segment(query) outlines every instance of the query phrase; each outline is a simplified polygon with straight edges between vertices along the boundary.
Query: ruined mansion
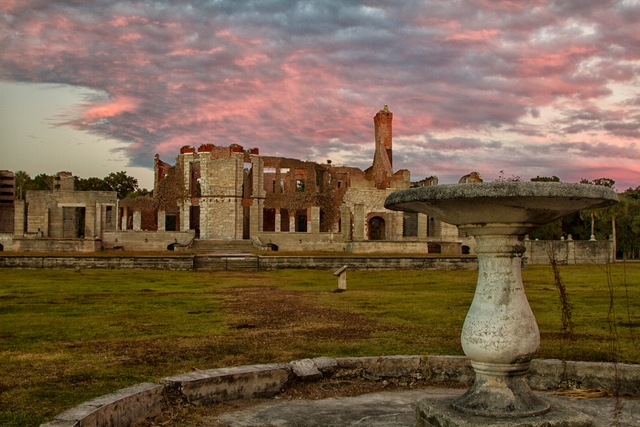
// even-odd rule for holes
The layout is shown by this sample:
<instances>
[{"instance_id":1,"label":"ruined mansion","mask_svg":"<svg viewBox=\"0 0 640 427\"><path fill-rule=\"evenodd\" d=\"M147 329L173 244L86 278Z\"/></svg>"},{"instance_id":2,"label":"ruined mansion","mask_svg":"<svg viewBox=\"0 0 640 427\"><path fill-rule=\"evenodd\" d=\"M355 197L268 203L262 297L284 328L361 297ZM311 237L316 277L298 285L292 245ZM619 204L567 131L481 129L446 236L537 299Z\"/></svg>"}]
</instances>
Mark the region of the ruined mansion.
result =
<instances>
[{"instance_id":1,"label":"ruined mansion","mask_svg":"<svg viewBox=\"0 0 640 427\"><path fill-rule=\"evenodd\" d=\"M14 200L11 210L6 203L2 210L0 242L5 250L24 251L52 250L67 251L93 251L105 249L154 250L178 249L201 246L206 242L246 242L258 248L286 251L324 251L366 253L467 253L474 242L453 226L422 214L389 211L384 208L385 198L394 191L420 185L438 185L435 177L412 183L409 170L393 170L392 129L393 114L386 106L374 116L375 149L371 167L365 170L354 167L260 155L258 148L245 149L236 143L226 147L204 144L196 148L188 146L182 147L173 166L155 156L153 197L117 199L115 192L73 191L73 175L65 172L57 174L51 191L28 191L25 200ZM476 173L461 178L461 183L480 179Z\"/></svg>"}]
</instances>

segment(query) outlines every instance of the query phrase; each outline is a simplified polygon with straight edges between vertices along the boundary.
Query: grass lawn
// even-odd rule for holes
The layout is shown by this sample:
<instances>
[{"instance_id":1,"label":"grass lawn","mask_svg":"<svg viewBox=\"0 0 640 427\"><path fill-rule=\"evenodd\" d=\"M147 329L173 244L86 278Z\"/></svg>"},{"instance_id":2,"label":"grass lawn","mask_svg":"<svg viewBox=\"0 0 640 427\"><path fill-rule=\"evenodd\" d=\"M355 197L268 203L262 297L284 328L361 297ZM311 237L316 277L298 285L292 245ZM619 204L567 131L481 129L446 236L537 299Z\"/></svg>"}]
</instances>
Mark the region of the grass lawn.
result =
<instances>
[{"instance_id":1,"label":"grass lawn","mask_svg":"<svg viewBox=\"0 0 640 427\"><path fill-rule=\"evenodd\" d=\"M348 272L348 292L336 293L337 279L331 272L289 270L260 273L84 270L80 272L61 270L0 270L0 426L37 426L61 412L84 401L140 382L151 381L186 371L256 363L285 362L306 357L411 354L462 354L458 336L473 295L477 272L451 271ZM573 306L574 336L561 334L561 312L550 266L532 266L523 272L526 291L540 327L542 342L538 357L562 359L640 363L640 264L615 265L608 270L597 266L562 266L560 270ZM610 287L613 293L614 313L610 313Z\"/></svg>"}]
</instances>

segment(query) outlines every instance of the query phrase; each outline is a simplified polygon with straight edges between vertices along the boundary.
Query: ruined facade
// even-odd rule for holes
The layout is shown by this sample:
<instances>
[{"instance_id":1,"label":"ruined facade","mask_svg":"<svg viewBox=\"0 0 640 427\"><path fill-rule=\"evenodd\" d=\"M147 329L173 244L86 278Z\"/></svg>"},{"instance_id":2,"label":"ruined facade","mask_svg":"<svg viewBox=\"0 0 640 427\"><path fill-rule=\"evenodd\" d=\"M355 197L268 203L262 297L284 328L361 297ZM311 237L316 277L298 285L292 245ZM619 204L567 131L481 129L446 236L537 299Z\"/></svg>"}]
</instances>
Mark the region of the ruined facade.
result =
<instances>
[{"instance_id":1,"label":"ruined facade","mask_svg":"<svg viewBox=\"0 0 640 427\"><path fill-rule=\"evenodd\" d=\"M116 229L117 195L112 191L74 191L74 176L69 172L59 172L53 179L52 190L27 191L25 200L15 200L13 251L93 251L102 249L101 242L104 232Z\"/></svg>"},{"instance_id":2,"label":"ruined facade","mask_svg":"<svg viewBox=\"0 0 640 427\"><path fill-rule=\"evenodd\" d=\"M0 233L12 233L14 226L14 210L15 188L15 177L13 172L5 170L0 170Z\"/></svg>"},{"instance_id":3,"label":"ruined facade","mask_svg":"<svg viewBox=\"0 0 640 427\"><path fill-rule=\"evenodd\" d=\"M421 214L392 211L383 208L386 197L394 191L414 186L437 185L437 177L430 177L412 184L408 169L393 171L392 123L393 115L386 105L374 117L374 153L371 167L365 169L279 157L260 155L258 148L245 149L236 143L225 148L205 143L196 148L183 146L173 166L154 156L154 197L149 196L117 200L115 192L91 191L74 191L74 178L68 171L56 174L51 191L28 191L25 200L13 200L7 220L13 233L8 244L16 251L90 251L104 249L151 251L190 247L207 241L252 242L255 246L290 251L311 250L368 253L464 253L465 236L459 235L457 228ZM0 245L6 235L0 234Z\"/></svg>"},{"instance_id":4,"label":"ruined facade","mask_svg":"<svg viewBox=\"0 0 640 427\"><path fill-rule=\"evenodd\" d=\"M189 146L182 147L174 165L163 162L156 154L155 163L154 194L158 207L158 230L194 230L199 240L233 240L250 239L275 245L284 250L342 250L367 251L362 245L371 247L371 242L397 242L410 241L423 242L425 253L428 240L448 243L447 251L459 252L460 241L456 228L431 220L425 215L389 211L384 208L384 201L391 192L412 186L409 170L393 171L392 130L393 114L386 105L374 116L374 132L375 148L372 166L364 171L354 167L338 166L281 157L262 156L256 148L246 150L236 143L224 148L205 143L196 149ZM432 177L428 184L437 184L437 178ZM397 250L389 246L390 253ZM434 243L431 251L437 251Z\"/></svg>"}]
</instances>

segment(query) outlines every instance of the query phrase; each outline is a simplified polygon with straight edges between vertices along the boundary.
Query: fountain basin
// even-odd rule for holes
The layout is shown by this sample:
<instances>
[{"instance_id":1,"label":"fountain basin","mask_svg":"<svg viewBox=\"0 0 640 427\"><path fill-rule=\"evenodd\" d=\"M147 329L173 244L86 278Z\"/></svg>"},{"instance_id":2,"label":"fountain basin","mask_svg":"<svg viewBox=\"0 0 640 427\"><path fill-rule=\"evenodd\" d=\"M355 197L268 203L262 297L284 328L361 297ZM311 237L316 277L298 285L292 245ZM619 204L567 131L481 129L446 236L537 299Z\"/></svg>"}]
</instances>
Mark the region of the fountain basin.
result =
<instances>
[{"instance_id":1,"label":"fountain basin","mask_svg":"<svg viewBox=\"0 0 640 427\"><path fill-rule=\"evenodd\" d=\"M386 209L423 213L457 226L476 238L476 251L478 258L478 280L473 300L465 319L461 335L462 348L470 360L476 374L474 384L465 394L449 403L453 411L440 414L447 420L444 425L438 421L428 425L466 426L478 424L461 421L477 417L489 419L521 419L538 416L536 426L549 426L551 420L557 418L557 413L547 414L551 408L549 403L533 394L525 379L531 361L539 349L540 337L538 326L527 299L521 277L521 257L525 250L522 241L524 235L542 225L580 210L611 206L619 200L613 189L600 186L551 182L496 182L420 187L395 192L388 196L385 202ZM588 426L589 422L580 422L575 425ZM417 419L428 419L423 412Z\"/></svg>"},{"instance_id":2,"label":"fountain basin","mask_svg":"<svg viewBox=\"0 0 640 427\"><path fill-rule=\"evenodd\" d=\"M611 189L602 186L554 182L498 182L442 185L413 188L395 192L388 196L385 203L386 209L423 213L459 227L472 235L491 234L501 234L524 235L542 225L563 217L579 210L600 208L615 204L618 200L617 194Z\"/></svg>"}]
</instances>

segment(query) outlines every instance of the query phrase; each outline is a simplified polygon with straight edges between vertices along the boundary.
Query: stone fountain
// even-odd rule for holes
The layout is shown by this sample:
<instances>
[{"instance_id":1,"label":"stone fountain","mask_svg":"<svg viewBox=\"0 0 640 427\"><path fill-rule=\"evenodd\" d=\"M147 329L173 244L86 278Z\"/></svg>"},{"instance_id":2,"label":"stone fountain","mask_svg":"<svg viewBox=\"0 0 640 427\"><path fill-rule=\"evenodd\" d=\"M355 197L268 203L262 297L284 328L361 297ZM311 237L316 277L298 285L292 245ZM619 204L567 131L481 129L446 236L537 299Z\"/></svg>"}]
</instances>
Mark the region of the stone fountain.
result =
<instances>
[{"instance_id":1,"label":"stone fountain","mask_svg":"<svg viewBox=\"0 0 640 427\"><path fill-rule=\"evenodd\" d=\"M498 182L432 186L397 191L387 197L384 207L394 210L423 213L454 225L475 237L478 260L478 279L475 294L462 329L461 342L464 352L469 358L476 374L475 382L465 394L451 402L431 401L418 401L418 426L445 427L492 425L540 427L545 426L581 427L594 425L589 417L571 410L551 405L533 394L525 379L530 362L537 352L540 344L539 329L525 294L521 274L521 257L525 250L522 241L524 236L538 227L579 210L611 206L619 199L614 191L603 186L550 182Z\"/></svg>"}]
</instances>

